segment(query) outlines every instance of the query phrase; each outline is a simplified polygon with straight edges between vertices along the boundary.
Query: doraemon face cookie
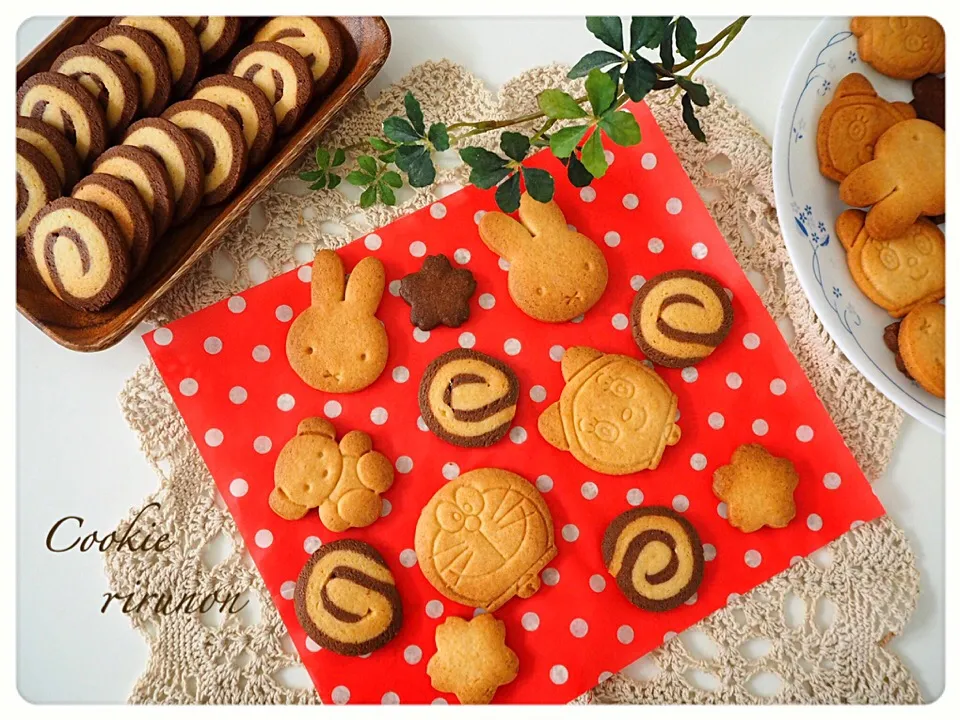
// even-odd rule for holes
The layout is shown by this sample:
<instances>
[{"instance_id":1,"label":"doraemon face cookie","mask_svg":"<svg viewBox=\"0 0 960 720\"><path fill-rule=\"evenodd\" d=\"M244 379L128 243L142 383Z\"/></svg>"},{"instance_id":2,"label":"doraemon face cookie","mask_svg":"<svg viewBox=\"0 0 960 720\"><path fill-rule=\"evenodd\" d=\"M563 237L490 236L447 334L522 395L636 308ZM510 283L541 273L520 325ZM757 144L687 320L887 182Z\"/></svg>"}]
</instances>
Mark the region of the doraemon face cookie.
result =
<instances>
[{"instance_id":1,"label":"doraemon face cookie","mask_svg":"<svg viewBox=\"0 0 960 720\"><path fill-rule=\"evenodd\" d=\"M861 58L885 75L903 79L914 79L929 73L943 73L945 69L945 35L943 29L935 19L927 17L855 17L851 22L851 30L858 38L858 47Z\"/></svg>"}]
</instances>

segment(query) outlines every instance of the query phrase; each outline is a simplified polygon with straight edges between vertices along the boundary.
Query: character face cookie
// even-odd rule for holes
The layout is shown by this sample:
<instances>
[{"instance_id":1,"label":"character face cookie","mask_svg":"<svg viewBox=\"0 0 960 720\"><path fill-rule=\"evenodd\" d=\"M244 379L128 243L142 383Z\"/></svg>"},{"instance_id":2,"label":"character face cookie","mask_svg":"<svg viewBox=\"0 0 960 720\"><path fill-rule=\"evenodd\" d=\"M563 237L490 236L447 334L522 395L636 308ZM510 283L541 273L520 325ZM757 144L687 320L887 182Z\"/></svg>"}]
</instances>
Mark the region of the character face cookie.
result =
<instances>
[{"instance_id":1,"label":"character face cookie","mask_svg":"<svg viewBox=\"0 0 960 720\"><path fill-rule=\"evenodd\" d=\"M271 18L255 35L254 42L275 41L290 46L304 58L310 69L315 85L315 90L319 92L327 88L337 76L342 62L342 44L335 23L327 17L284 16Z\"/></svg>"},{"instance_id":2,"label":"character face cookie","mask_svg":"<svg viewBox=\"0 0 960 720\"><path fill-rule=\"evenodd\" d=\"M435 638L438 651L427 663L427 673L435 690L455 694L461 704L487 704L491 702L498 688L511 682L516 678L519 670L519 658L505 643L505 624L490 614L485 613L468 620L451 616L436 628Z\"/></svg>"},{"instance_id":3,"label":"character face cookie","mask_svg":"<svg viewBox=\"0 0 960 720\"><path fill-rule=\"evenodd\" d=\"M229 73L250 81L262 91L273 106L278 134L287 134L293 130L306 108L313 94L313 81L308 64L293 48L278 42L257 42L242 49L234 58L229 67Z\"/></svg>"},{"instance_id":4,"label":"character face cookie","mask_svg":"<svg viewBox=\"0 0 960 720\"><path fill-rule=\"evenodd\" d=\"M532 318L546 322L566 322L586 312L599 300L607 284L608 270L604 255L592 240L568 228L564 215L555 202L540 203L524 192L519 207L520 222L500 212L487 212L478 224L482 241L493 251L511 264L508 273L508 291L519 309Z\"/></svg>"},{"instance_id":5,"label":"character face cookie","mask_svg":"<svg viewBox=\"0 0 960 720\"><path fill-rule=\"evenodd\" d=\"M375 314L381 300L385 283L385 270L377 258L366 257L355 266L349 277L349 282L345 281L343 264L336 252L322 249L315 257L312 270L312 305L301 313L291 325L286 342L287 357L293 369L310 387L330 393L346 393L358 391L370 385L379 377L385 367L388 354L387 333Z\"/></svg>"},{"instance_id":6,"label":"character face cookie","mask_svg":"<svg viewBox=\"0 0 960 720\"><path fill-rule=\"evenodd\" d=\"M817 150L821 173L827 177L840 182L853 170L872 159L875 141L893 124L916 116L914 109L906 103L888 102L879 96L867 78L858 73L851 73L844 77L837 86L832 100L824 109L819 120L817 136Z\"/></svg>"},{"instance_id":7,"label":"character face cookie","mask_svg":"<svg viewBox=\"0 0 960 720\"><path fill-rule=\"evenodd\" d=\"M415 547L419 565L428 581L444 596L465 605L493 612L516 595L527 599L540 588L540 571L556 556L552 518L544 500L533 484L518 475L501 469L483 468L465 473L441 487L422 510L416 529Z\"/></svg>"},{"instance_id":8,"label":"character face cookie","mask_svg":"<svg viewBox=\"0 0 960 720\"><path fill-rule=\"evenodd\" d=\"M945 398L945 307L938 303L927 303L912 310L901 322L898 337L899 351L908 374L926 390L937 397Z\"/></svg>"},{"instance_id":9,"label":"character face cookie","mask_svg":"<svg viewBox=\"0 0 960 720\"><path fill-rule=\"evenodd\" d=\"M29 77L18 90L17 99L18 115L38 119L59 131L73 146L80 161L85 164L92 162L107 146L107 126L103 111L94 99L78 81L56 72L42 72Z\"/></svg>"},{"instance_id":10,"label":"character face cookie","mask_svg":"<svg viewBox=\"0 0 960 720\"><path fill-rule=\"evenodd\" d=\"M734 451L730 464L718 468L713 474L713 491L715 496L727 504L728 512L727 518L730 525L747 533L753 532L765 526L776 528L786 527L796 514L793 494L799 482L799 478L793 464L789 460L772 455L760 444L743 444Z\"/></svg>"},{"instance_id":11,"label":"character face cookie","mask_svg":"<svg viewBox=\"0 0 960 720\"><path fill-rule=\"evenodd\" d=\"M139 88L141 115L149 117L159 115L166 106L170 96L172 83L170 68L162 46L148 33L126 25L110 25L98 31L88 39L89 43L95 44L108 50L117 56L127 65L137 78Z\"/></svg>"},{"instance_id":12,"label":"character face cookie","mask_svg":"<svg viewBox=\"0 0 960 720\"><path fill-rule=\"evenodd\" d=\"M58 56L51 67L51 71L68 76L78 81L91 95L104 111L108 129L115 137L122 134L139 109L139 91L136 78L126 64L113 53L95 44L81 44L69 48Z\"/></svg>"},{"instance_id":13,"label":"character face cookie","mask_svg":"<svg viewBox=\"0 0 960 720\"><path fill-rule=\"evenodd\" d=\"M202 57L201 46L190 25L181 17L126 16L113 19L112 25L127 26L147 32L162 46L170 69L172 82L171 93L174 98L182 97L193 86L199 74Z\"/></svg>"},{"instance_id":14,"label":"character face cookie","mask_svg":"<svg viewBox=\"0 0 960 720\"><path fill-rule=\"evenodd\" d=\"M506 434L515 415L519 391L519 383L513 371L505 364L496 359L471 349L455 349L441 355L427 367L420 384L419 398L421 414L426 425L435 435L452 444L464 447L481 447L491 445Z\"/></svg>"},{"instance_id":15,"label":"character face cookie","mask_svg":"<svg viewBox=\"0 0 960 720\"><path fill-rule=\"evenodd\" d=\"M694 595L702 580L704 564L702 545L698 535L691 523L670 508L651 506L631 509L614 518L605 532L602 543L603 562L630 603L644 610L659 612L676 608Z\"/></svg>"},{"instance_id":16,"label":"character face cookie","mask_svg":"<svg viewBox=\"0 0 960 720\"><path fill-rule=\"evenodd\" d=\"M69 191L81 176L80 163L72 144L59 132L51 126L37 119L19 116L17 120L16 136L18 140L23 140L40 151L53 166L60 181L60 186L63 191Z\"/></svg>"},{"instance_id":17,"label":"character face cookie","mask_svg":"<svg viewBox=\"0 0 960 720\"><path fill-rule=\"evenodd\" d=\"M307 635L319 645L340 655L351 656L365 655L382 647L395 637L403 623L402 604L392 573L380 554L369 544L356 540L336 540L325 544L310 557L299 575L294 596L296 615Z\"/></svg>"},{"instance_id":18,"label":"character face cookie","mask_svg":"<svg viewBox=\"0 0 960 720\"><path fill-rule=\"evenodd\" d=\"M470 317L469 301L477 286L471 271L461 268L453 268L445 254L426 257L419 271L406 275L400 282L400 297L411 306L411 323L422 330L428 331L442 324L448 327L459 327Z\"/></svg>"},{"instance_id":19,"label":"character face cookie","mask_svg":"<svg viewBox=\"0 0 960 720\"><path fill-rule=\"evenodd\" d=\"M35 217L48 202L61 196L59 178L54 167L47 159L40 150L25 141L17 138L16 175L17 198L16 203L16 229L17 239L25 236L30 225Z\"/></svg>"},{"instance_id":20,"label":"character face cookie","mask_svg":"<svg viewBox=\"0 0 960 720\"><path fill-rule=\"evenodd\" d=\"M549 406L538 419L538 430L552 446L571 452L580 463L603 474L622 475L657 467L666 446L677 444L681 430L675 423L677 397L657 374L635 358L621 355L605 354L588 347L572 347L567 349L561 364L565 385L559 401Z\"/></svg>"},{"instance_id":21,"label":"character face cookie","mask_svg":"<svg viewBox=\"0 0 960 720\"><path fill-rule=\"evenodd\" d=\"M864 226L866 215L862 211L850 209L843 212L838 218L836 226L837 235L847 252L848 265L852 276L862 291L875 303L886 310L894 317L902 317L917 305L938 300L945 296L945 237L938 227L926 219L920 218L901 235L887 240L877 240L871 237Z\"/></svg>"},{"instance_id":22,"label":"character face cookie","mask_svg":"<svg viewBox=\"0 0 960 720\"><path fill-rule=\"evenodd\" d=\"M888 17L854 17L851 22L851 30L858 38L858 48L861 59L870 64L882 74L901 79L914 79L929 73L943 73L945 69L945 35L943 29L936 20L928 17Z\"/></svg>"}]
</instances>

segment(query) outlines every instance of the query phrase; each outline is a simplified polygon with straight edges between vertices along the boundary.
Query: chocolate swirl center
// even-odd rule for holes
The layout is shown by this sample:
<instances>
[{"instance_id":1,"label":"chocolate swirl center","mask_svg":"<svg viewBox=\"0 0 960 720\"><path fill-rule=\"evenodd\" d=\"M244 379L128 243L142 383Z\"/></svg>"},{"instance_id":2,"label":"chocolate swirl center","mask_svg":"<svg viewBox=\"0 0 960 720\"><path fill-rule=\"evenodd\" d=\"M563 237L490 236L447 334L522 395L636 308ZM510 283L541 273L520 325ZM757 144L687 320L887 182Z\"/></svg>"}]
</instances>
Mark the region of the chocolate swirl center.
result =
<instances>
[{"instance_id":1,"label":"chocolate swirl center","mask_svg":"<svg viewBox=\"0 0 960 720\"><path fill-rule=\"evenodd\" d=\"M382 582L370 576L355 568L339 565L331 571L326 582L321 589L321 603L324 609L333 617L339 621L352 624L359 622L369 615L369 610L362 615L350 611L336 604L329 595L328 589L329 581L333 579L342 579L372 591L389 599L394 591L394 586Z\"/></svg>"},{"instance_id":2,"label":"chocolate swirl center","mask_svg":"<svg viewBox=\"0 0 960 720\"><path fill-rule=\"evenodd\" d=\"M102 79L98 74L86 71L79 71L69 76L81 83L85 89L89 90L88 84L83 81L88 80L96 88L95 101L106 111L109 100L109 91Z\"/></svg>"},{"instance_id":3,"label":"chocolate swirl center","mask_svg":"<svg viewBox=\"0 0 960 720\"><path fill-rule=\"evenodd\" d=\"M207 133L197 128L191 127L185 127L184 129L190 136L198 148L202 157L204 173L209 174L213 169L215 165L217 156L215 146Z\"/></svg>"},{"instance_id":4,"label":"chocolate swirl center","mask_svg":"<svg viewBox=\"0 0 960 720\"><path fill-rule=\"evenodd\" d=\"M270 70L274 84L274 97L272 102L275 104L279 102L283 96L284 84L283 77L279 71L271 68ZM252 82L257 74L265 67L259 63L254 63L244 73L243 78Z\"/></svg>"},{"instance_id":5,"label":"chocolate swirl center","mask_svg":"<svg viewBox=\"0 0 960 720\"><path fill-rule=\"evenodd\" d=\"M17 184L16 214L18 221L27 208L29 201L29 190L19 171L16 176Z\"/></svg>"},{"instance_id":6,"label":"chocolate swirl center","mask_svg":"<svg viewBox=\"0 0 960 720\"><path fill-rule=\"evenodd\" d=\"M494 415L502 410L515 404L516 400L509 395L502 396L480 407L472 409L460 409L452 405L452 396L454 389L462 385L479 384L488 385L487 379L481 375L470 373L460 373L452 377L444 391L443 402L451 408L455 419L465 422L478 422Z\"/></svg>"},{"instance_id":7,"label":"chocolate swirl center","mask_svg":"<svg viewBox=\"0 0 960 720\"><path fill-rule=\"evenodd\" d=\"M676 574L679 567L675 538L665 531L657 529L649 529L638 534L631 540L625 553L623 563L617 577L618 583L631 583L632 570L644 548L648 545L656 542L661 543L667 547L671 554L668 563L661 569L653 573L645 572L645 579L652 585L662 584L671 580Z\"/></svg>"}]
</instances>

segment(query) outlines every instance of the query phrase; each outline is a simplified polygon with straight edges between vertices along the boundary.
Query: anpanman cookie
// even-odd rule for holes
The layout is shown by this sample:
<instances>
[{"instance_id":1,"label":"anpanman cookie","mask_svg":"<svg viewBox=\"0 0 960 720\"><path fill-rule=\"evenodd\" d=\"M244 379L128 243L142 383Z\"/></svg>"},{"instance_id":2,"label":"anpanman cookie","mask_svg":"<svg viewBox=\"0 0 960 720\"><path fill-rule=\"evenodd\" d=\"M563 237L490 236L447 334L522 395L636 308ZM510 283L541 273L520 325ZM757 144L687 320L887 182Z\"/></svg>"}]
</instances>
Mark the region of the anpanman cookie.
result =
<instances>
[{"instance_id":1,"label":"anpanman cookie","mask_svg":"<svg viewBox=\"0 0 960 720\"><path fill-rule=\"evenodd\" d=\"M786 527L796 514L794 492L799 482L799 477L792 462L784 458L774 456L759 444L743 444L734 451L730 464L719 467L713 474L713 491L716 497L727 504L727 518L730 525L747 533L756 531L763 527L780 528Z\"/></svg>"},{"instance_id":2,"label":"anpanman cookie","mask_svg":"<svg viewBox=\"0 0 960 720\"><path fill-rule=\"evenodd\" d=\"M504 623L487 612L468 620L453 616L449 617L437 627L435 634L437 653L429 659L426 670L433 688L439 692L454 693L461 704L487 704L491 702L498 688L511 682L517 677L519 670L519 658L506 644L506 629Z\"/></svg>"}]
</instances>

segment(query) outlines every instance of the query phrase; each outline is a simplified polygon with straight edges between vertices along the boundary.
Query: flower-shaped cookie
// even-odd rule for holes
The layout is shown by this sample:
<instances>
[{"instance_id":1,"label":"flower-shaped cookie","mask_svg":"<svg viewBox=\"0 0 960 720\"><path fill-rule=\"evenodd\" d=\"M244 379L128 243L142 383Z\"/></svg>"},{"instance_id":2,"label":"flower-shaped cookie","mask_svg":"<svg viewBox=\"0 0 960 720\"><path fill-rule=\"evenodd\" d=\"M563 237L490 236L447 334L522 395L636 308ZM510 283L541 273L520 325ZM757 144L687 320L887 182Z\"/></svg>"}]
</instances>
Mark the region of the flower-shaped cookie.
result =
<instances>
[{"instance_id":1,"label":"flower-shaped cookie","mask_svg":"<svg viewBox=\"0 0 960 720\"><path fill-rule=\"evenodd\" d=\"M423 331L428 331L442 324L448 327L459 327L470 317L469 301L476 288L476 283L470 270L452 267L448 258L443 254L426 257L420 270L404 277L400 283L400 295L411 307L411 323Z\"/></svg>"},{"instance_id":2,"label":"flower-shaped cookie","mask_svg":"<svg viewBox=\"0 0 960 720\"><path fill-rule=\"evenodd\" d=\"M490 702L499 687L513 681L518 674L519 662L517 655L505 644L505 624L487 612L468 621L454 616L448 617L445 622L437 627L435 637L438 650L428 663L426 670L436 691L454 693L462 704L486 704Z\"/></svg>"},{"instance_id":3,"label":"flower-shaped cookie","mask_svg":"<svg viewBox=\"0 0 960 720\"><path fill-rule=\"evenodd\" d=\"M792 463L787 459L774 456L759 444L743 444L734 451L730 464L716 469L713 478L713 493L727 505L728 521L733 526L747 533L756 531L765 525L774 528L786 527L796 514L796 510L793 495L799 481L798 475Z\"/></svg>"}]
</instances>

